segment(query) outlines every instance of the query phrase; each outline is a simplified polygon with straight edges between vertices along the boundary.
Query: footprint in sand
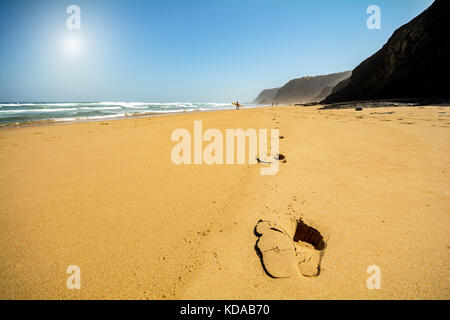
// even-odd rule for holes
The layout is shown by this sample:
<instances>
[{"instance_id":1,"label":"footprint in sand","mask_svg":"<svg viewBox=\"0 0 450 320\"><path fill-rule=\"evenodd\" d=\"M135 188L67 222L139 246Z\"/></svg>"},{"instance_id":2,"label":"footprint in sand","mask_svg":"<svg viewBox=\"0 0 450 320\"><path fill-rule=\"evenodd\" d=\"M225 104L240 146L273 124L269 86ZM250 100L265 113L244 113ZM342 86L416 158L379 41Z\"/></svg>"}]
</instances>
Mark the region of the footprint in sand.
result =
<instances>
[{"instance_id":1,"label":"footprint in sand","mask_svg":"<svg viewBox=\"0 0 450 320\"><path fill-rule=\"evenodd\" d=\"M261 260L262 266L265 272L272 278L289 278L293 277L300 272L303 276L310 277L318 276L320 272L320 265L326 246L326 241L319 231L314 228L307 225L301 220L296 220L289 216L275 216L270 219L264 220L260 220L255 227L254 232L258 239L255 246L256 251Z\"/></svg>"},{"instance_id":2,"label":"footprint in sand","mask_svg":"<svg viewBox=\"0 0 450 320\"><path fill-rule=\"evenodd\" d=\"M275 160L277 160L283 163L286 163L286 158L285 156L281 154L277 154L275 157Z\"/></svg>"},{"instance_id":3,"label":"footprint in sand","mask_svg":"<svg viewBox=\"0 0 450 320\"><path fill-rule=\"evenodd\" d=\"M275 161L279 161L283 163L286 163L286 158L284 155L280 154L276 154L273 158L265 157L256 157L256 159L258 163L262 163L267 164L275 162Z\"/></svg>"}]
</instances>

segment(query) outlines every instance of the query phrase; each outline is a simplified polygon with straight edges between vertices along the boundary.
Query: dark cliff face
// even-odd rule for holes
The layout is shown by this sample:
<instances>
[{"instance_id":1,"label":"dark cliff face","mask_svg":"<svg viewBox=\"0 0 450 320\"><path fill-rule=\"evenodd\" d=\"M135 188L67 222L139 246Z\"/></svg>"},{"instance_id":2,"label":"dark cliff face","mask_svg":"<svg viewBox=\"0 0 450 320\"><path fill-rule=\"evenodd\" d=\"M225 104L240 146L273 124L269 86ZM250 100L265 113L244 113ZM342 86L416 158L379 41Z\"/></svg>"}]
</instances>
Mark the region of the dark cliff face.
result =
<instances>
[{"instance_id":1,"label":"dark cliff face","mask_svg":"<svg viewBox=\"0 0 450 320\"><path fill-rule=\"evenodd\" d=\"M347 71L345 72L309 77L305 77L291 80L278 90L273 98L273 102L280 103L305 103L317 100L315 98L319 96L325 88L329 87L331 88L342 80L349 77L352 71Z\"/></svg>"},{"instance_id":2,"label":"dark cliff face","mask_svg":"<svg viewBox=\"0 0 450 320\"><path fill-rule=\"evenodd\" d=\"M377 52L355 68L349 81L340 83L334 88L332 92L323 102L328 103L363 100L413 98L450 98L449 86L450 82L450 0L436 0L429 8L408 23L396 30L386 44Z\"/></svg>"},{"instance_id":3,"label":"dark cliff face","mask_svg":"<svg viewBox=\"0 0 450 320\"><path fill-rule=\"evenodd\" d=\"M315 101L319 101L326 97L331 91L333 87L341 81L348 78L351 74L351 71L310 77L305 77L291 80L282 87L281 88L267 89L263 90L253 102L255 103L270 104L273 102L278 103L305 103Z\"/></svg>"},{"instance_id":4,"label":"dark cliff face","mask_svg":"<svg viewBox=\"0 0 450 320\"><path fill-rule=\"evenodd\" d=\"M270 104L273 102L273 98L274 98L279 88L274 88L272 89L266 89L261 92L253 102L253 103L260 104Z\"/></svg>"},{"instance_id":5,"label":"dark cliff face","mask_svg":"<svg viewBox=\"0 0 450 320\"><path fill-rule=\"evenodd\" d=\"M332 87L341 81L347 78L351 75L351 71L311 77L305 77L292 80L279 89L273 100L278 103L305 103L314 101L317 96L319 96L324 88L328 87Z\"/></svg>"}]
</instances>

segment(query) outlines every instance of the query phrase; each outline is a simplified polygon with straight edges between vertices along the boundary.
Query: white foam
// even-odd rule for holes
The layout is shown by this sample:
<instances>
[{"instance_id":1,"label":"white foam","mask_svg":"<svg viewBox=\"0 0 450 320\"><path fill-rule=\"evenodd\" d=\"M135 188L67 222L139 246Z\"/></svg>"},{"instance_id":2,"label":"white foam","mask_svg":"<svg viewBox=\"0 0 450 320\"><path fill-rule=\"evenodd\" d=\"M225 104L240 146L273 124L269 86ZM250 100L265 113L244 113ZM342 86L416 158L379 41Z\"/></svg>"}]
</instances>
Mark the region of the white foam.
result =
<instances>
[{"instance_id":1,"label":"white foam","mask_svg":"<svg viewBox=\"0 0 450 320\"><path fill-rule=\"evenodd\" d=\"M80 117L74 117L54 118L50 119L57 122L77 121L84 120L98 120L105 119L122 117L129 116L129 114L123 113L118 113L120 114L108 115L100 116Z\"/></svg>"},{"instance_id":2,"label":"white foam","mask_svg":"<svg viewBox=\"0 0 450 320\"><path fill-rule=\"evenodd\" d=\"M79 109L75 108L53 108L51 109L27 109L7 110L0 110L0 113L4 114L13 113L30 113L49 112L56 112L75 111Z\"/></svg>"},{"instance_id":3,"label":"white foam","mask_svg":"<svg viewBox=\"0 0 450 320\"><path fill-rule=\"evenodd\" d=\"M33 121L34 114L41 115L39 121L58 121L62 122L67 121L97 120L130 116L138 116L156 114L173 114L187 112L221 110L230 109L235 107L230 103L200 102L126 102L122 101L108 102L75 102L53 103L6 103L0 104L0 119L8 119L11 115L22 114L31 114L28 119ZM101 115L89 116L85 113L90 110L105 113ZM59 113L61 118L49 115L48 117L42 116L51 113ZM113 110L122 110L120 114Z\"/></svg>"},{"instance_id":4,"label":"white foam","mask_svg":"<svg viewBox=\"0 0 450 320\"><path fill-rule=\"evenodd\" d=\"M76 110L118 110L123 108L119 106L114 106L110 107L104 106L106 107L80 107Z\"/></svg>"},{"instance_id":5,"label":"white foam","mask_svg":"<svg viewBox=\"0 0 450 320\"><path fill-rule=\"evenodd\" d=\"M77 106L81 104L82 103L3 103L5 104L1 104L0 106L7 107L26 106L63 106Z\"/></svg>"}]
</instances>

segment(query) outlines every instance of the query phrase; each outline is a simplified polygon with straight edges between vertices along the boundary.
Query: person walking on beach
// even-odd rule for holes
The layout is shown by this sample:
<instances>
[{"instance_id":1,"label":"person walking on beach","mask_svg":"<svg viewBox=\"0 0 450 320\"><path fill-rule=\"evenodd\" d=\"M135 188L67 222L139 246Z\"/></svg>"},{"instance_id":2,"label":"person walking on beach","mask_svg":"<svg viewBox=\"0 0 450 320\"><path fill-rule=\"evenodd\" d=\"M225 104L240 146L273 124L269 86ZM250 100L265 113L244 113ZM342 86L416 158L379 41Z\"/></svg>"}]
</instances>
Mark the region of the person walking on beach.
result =
<instances>
[{"instance_id":1,"label":"person walking on beach","mask_svg":"<svg viewBox=\"0 0 450 320\"><path fill-rule=\"evenodd\" d=\"M238 101L236 101L236 110L240 110L239 109L240 106Z\"/></svg>"}]
</instances>

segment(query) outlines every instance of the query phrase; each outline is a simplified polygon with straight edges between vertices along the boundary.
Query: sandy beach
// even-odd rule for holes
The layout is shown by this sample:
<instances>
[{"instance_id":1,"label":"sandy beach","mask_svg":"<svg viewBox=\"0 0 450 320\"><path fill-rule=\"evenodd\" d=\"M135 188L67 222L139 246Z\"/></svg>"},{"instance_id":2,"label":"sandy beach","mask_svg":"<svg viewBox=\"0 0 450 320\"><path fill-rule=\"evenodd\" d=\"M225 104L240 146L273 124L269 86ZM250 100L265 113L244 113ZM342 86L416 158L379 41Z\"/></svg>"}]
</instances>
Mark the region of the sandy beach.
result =
<instances>
[{"instance_id":1,"label":"sandy beach","mask_svg":"<svg viewBox=\"0 0 450 320\"><path fill-rule=\"evenodd\" d=\"M318 110L318 106L308 107L285 106L210 112L202 112L154 117L2 129L0 135L0 299L450 299L450 176L450 110L439 106L335 110ZM192 130L194 120L203 120L203 128L216 128L224 132L228 128L280 128L280 152L287 157L276 176L260 176L260 164L230 165L174 165L170 156L175 143L170 140L171 133L178 128ZM301 218L328 238L318 277L305 277L300 274L289 279L274 279L267 276L255 251L255 226L261 218L285 215ZM68 265L81 267L81 290L69 290L66 286ZM381 269L381 290L368 290L366 268L375 264Z\"/></svg>"}]
</instances>

